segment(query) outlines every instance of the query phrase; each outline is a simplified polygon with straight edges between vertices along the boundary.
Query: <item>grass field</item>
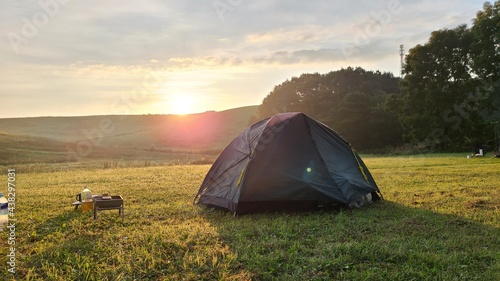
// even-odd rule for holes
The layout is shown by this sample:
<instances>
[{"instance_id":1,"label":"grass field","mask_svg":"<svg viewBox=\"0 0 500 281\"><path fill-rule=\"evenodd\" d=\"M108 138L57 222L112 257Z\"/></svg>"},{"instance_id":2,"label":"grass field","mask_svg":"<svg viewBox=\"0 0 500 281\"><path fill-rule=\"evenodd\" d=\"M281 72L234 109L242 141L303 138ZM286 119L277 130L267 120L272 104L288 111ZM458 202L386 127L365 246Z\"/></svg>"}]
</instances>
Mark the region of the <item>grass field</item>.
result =
<instances>
[{"instance_id":1,"label":"grass field","mask_svg":"<svg viewBox=\"0 0 500 281\"><path fill-rule=\"evenodd\" d=\"M273 213L234 217L229 213L194 206L191 202L210 166L204 165L93 169L78 169L50 172L31 172L18 170L16 177L15 241L16 271L14 275L7 271L7 231L1 232L0 280L327 280L500 280L500 160L487 158L477 159L440 155L432 157L381 157L365 156L364 160L378 184L385 199L360 209L287 214ZM100 220L94 221L91 213L74 212L70 204L86 184L95 193L121 194L125 200L125 224L121 223L117 211L100 212ZM8 182L5 169L4 183Z\"/></svg>"}]
</instances>

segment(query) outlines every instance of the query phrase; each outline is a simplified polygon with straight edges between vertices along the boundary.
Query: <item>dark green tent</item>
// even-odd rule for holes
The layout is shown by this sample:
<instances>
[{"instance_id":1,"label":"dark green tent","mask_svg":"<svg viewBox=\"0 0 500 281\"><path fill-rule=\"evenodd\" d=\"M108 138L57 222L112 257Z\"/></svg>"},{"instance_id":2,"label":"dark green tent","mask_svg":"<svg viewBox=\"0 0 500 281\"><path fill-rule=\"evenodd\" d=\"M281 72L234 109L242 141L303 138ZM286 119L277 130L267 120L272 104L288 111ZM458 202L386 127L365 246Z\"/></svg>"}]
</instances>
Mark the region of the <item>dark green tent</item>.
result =
<instances>
[{"instance_id":1,"label":"dark green tent","mask_svg":"<svg viewBox=\"0 0 500 281\"><path fill-rule=\"evenodd\" d=\"M283 113L263 120L244 130L224 149L207 174L194 200L199 204L225 209L237 213L286 209L287 210L297 210L329 204L337 204L357 207L368 201L380 199L378 187L364 163L348 142L332 129L302 113Z\"/></svg>"}]
</instances>

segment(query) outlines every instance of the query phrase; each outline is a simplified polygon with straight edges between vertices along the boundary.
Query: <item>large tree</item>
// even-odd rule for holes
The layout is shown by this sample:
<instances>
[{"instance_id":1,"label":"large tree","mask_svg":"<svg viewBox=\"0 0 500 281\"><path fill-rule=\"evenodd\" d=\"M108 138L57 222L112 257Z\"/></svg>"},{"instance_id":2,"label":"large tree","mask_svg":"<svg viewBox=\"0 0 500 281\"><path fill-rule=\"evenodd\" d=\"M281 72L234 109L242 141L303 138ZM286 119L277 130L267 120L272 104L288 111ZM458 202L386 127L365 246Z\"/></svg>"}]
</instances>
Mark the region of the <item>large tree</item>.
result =
<instances>
[{"instance_id":1,"label":"large tree","mask_svg":"<svg viewBox=\"0 0 500 281\"><path fill-rule=\"evenodd\" d=\"M483 11L478 11L471 30L474 40L471 46L472 69L477 76L478 84L478 90L482 95L487 113L483 115L486 121L496 121L500 120L500 1L497 1L493 4L486 2L483 6Z\"/></svg>"},{"instance_id":2,"label":"large tree","mask_svg":"<svg viewBox=\"0 0 500 281\"><path fill-rule=\"evenodd\" d=\"M500 1L497 1L493 4L486 2L483 6L483 10L477 12L476 17L471 28L471 32L474 38L471 48L472 68L479 78L484 79L498 80L500 75Z\"/></svg>"},{"instance_id":3,"label":"large tree","mask_svg":"<svg viewBox=\"0 0 500 281\"><path fill-rule=\"evenodd\" d=\"M499 10L500 2L496 1L495 6L485 2L484 11L478 12L472 28L468 29L466 25L461 25L453 29L445 29L432 32L427 44L417 46L411 49L405 60L405 76L401 86L404 97L401 101L392 103L400 106L398 109L405 132L405 139L414 143L420 143L436 149L454 149L468 147L490 140L489 122L498 111L494 106L498 93L491 89L498 86L499 74Z\"/></svg>"}]
</instances>

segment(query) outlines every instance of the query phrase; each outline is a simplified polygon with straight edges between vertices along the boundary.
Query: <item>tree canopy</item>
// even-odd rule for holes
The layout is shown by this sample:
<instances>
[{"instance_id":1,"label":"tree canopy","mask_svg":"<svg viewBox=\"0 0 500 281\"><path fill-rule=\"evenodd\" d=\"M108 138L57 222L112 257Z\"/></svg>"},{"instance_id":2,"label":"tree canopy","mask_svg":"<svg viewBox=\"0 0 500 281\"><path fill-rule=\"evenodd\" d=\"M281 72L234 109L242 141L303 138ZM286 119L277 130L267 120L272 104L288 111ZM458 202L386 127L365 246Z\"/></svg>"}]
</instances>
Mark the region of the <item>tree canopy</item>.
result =
<instances>
[{"instance_id":1,"label":"tree canopy","mask_svg":"<svg viewBox=\"0 0 500 281\"><path fill-rule=\"evenodd\" d=\"M363 149L380 147L399 144L401 140L401 128L394 113L388 112L384 106L386 95L399 93L399 78L395 78L391 73L382 73L378 71L368 71L361 68L349 68L324 74L303 74L299 77L295 77L276 86L264 100L259 109L260 117L265 118L278 113L295 111L303 112L333 128L351 142L355 147Z\"/></svg>"},{"instance_id":2,"label":"tree canopy","mask_svg":"<svg viewBox=\"0 0 500 281\"><path fill-rule=\"evenodd\" d=\"M406 57L404 70L405 76L401 84L402 100L397 103L400 107L393 109L399 113L399 117L404 129L404 137L406 141L414 143L422 143L435 149L446 150L460 149L473 146L478 144L491 142L494 137L490 122L498 118L499 108L500 34L500 0L493 5L487 1L484 5L483 10L478 12L471 28L461 25L453 29L444 29L432 32L428 42L423 45L418 45L411 49Z\"/></svg>"}]
</instances>

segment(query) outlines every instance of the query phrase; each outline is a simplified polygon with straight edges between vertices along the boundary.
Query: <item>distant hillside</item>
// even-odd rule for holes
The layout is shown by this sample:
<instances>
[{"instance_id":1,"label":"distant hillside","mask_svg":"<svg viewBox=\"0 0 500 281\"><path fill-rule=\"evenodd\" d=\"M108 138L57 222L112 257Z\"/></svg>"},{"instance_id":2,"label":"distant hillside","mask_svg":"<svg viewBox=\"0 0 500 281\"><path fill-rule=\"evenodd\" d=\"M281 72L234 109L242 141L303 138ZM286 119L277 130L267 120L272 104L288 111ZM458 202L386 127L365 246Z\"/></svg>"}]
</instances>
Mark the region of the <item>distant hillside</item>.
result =
<instances>
[{"instance_id":1,"label":"distant hillside","mask_svg":"<svg viewBox=\"0 0 500 281\"><path fill-rule=\"evenodd\" d=\"M6 165L22 163L51 162L65 162L66 155L61 149L67 144L49 139L39 137L16 135L0 132L0 165Z\"/></svg>"},{"instance_id":2,"label":"distant hillside","mask_svg":"<svg viewBox=\"0 0 500 281\"><path fill-rule=\"evenodd\" d=\"M63 162L68 160L68 154L76 154L80 157L91 158L108 158L117 159L125 157L130 158L146 159L157 158L167 153L192 153L197 151L217 153L221 150L238 134L249 125L250 118L257 115L258 106L249 106L218 112L209 112L187 115L115 115L99 116L14 118L0 119L0 156L4 164L12 163L53 162Z\"/></svg>"}]
</instances>

